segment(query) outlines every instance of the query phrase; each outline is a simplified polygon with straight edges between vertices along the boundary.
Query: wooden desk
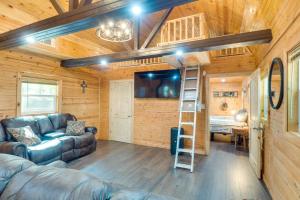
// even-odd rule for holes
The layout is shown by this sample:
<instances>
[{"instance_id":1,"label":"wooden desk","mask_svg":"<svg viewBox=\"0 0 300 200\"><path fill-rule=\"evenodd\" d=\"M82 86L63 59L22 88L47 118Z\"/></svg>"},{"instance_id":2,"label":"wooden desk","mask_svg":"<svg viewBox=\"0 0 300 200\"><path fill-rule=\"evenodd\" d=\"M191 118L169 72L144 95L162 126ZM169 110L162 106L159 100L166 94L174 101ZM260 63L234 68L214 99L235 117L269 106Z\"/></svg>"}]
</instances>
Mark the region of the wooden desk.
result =
<instances>
[{"instance_id":1,"label":"wooden desk","mask_svg":"<svg viewBox=\"0 0 300 200\"><path fill-rule=\"evenodd\" d=\"M241 136L243 139L243 145L245 152L247 149L247 143L246 145L247 140L249 137L249 128L247 127L235 127L237 128L233 128L232 130L234 137L235 147L236 149L237 145L238 136Z\"/></svg>"}]
</instances>

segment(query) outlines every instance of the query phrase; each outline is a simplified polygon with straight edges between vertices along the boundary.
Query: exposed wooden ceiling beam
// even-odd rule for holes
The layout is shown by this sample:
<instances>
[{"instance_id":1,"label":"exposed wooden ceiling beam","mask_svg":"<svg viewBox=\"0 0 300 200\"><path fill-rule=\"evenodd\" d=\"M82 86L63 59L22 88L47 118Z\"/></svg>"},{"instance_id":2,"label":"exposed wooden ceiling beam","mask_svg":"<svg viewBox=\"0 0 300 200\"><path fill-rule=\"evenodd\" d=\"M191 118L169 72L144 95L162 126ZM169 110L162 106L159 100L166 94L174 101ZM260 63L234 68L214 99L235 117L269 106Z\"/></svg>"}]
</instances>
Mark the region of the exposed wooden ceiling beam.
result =
<instances>
[{"instance_id":1,"label":"exposed wooden ceiling beam","mask_svg":"<svg viewBox=\"0 0 300 200\"><path fill-rule=\"evenodd\" d=\"M63 14L65 12L63 7L58 0L50 0L51 3L54 8L57 12L59 14Z\"/></svg>"},{"instance_id":2,"label":"exposed wooden ceiling beam","mask_svg":"<svg viewBox=\"0 0 300 200\"><path fill-rule=\"evenodd\" d=\"M201 40L181 43L158 47L143 49L135 50L128 52L121 52L104 55L75 59L64 60L61 62L61 66L69 68L74 67L87 66L97 64L103 59L107 60L109 63L126 61L138 59L142 59L158 57L175 54L176 50L180 49L185 52L201 52L206 51L223 49L230 48L247 46L265 43L269 43L272 39L272 33L270 29L265 30L229 35Z\"/></svg>"},{"instance_id":3,"label":"exposed wooden ceiling beam","mask_svg":"<svg viewBox=\"0 0 300 200\"><path fill-rule=\"evenodd\" d=\"M134 50L138 50L140 46L140 19L139 17L135 19L134 24L134 32L133 36L134 44Z\"/></svg>"},{"instance_id":4,"label":"exposed wooden ceiling beam","mask_svg":"<svg viewBox=\"0 0 300 200\"><path fill-rule=\"evenodd\" d=\"M79 0L69 0L69 11L71 11L77 9L79 5Z\"/></svg>"},{"instance_id":5,"label":"exposed wooden ceiling beam","mask_svg":"<svg viewBox=\"0 0 300 200\"><path fill-rule=\"evenodd\" d=\"M159 21L160 22L157 22L150 33L141 47L141 49L144 49L148 47L148 46L152 41L157 33L160 29L163 24L170 14L172 12L173 8L170 8L166 10L163 15Z\"/></svg>"},{"instance_id":6,"label":"exposed wooden ceiling beam","mask_svg":"<svg viewBox=\"0 0 300 200\"><path fill-rule=\"evenodd\" d=\"M37 40L43 40L72 33L77 32L98 26L100 21L105 19L108 17L112 17L129 18L133 16L130 10L131 7L135 1L133 0L103 0L98 2L84 6L74 10L32 24L7 32L0 35L0 50L15 47L22 45L27 44L26 37L31 37ZM195 0L139 0L139 5L143 6L143 13L145 14L154 12L194 1Z\"/></svg>"},{"instance_id":7,"label":"exposed wooden ceiling beam","mask_svg":"<svg viewBox=\"0 0 300 200\"><path fill-rule=\"evenodd\" d=\"M81 0L79 4L79 7L85 6L92 3L93 0Z\"/></svg>"}]
</instances>

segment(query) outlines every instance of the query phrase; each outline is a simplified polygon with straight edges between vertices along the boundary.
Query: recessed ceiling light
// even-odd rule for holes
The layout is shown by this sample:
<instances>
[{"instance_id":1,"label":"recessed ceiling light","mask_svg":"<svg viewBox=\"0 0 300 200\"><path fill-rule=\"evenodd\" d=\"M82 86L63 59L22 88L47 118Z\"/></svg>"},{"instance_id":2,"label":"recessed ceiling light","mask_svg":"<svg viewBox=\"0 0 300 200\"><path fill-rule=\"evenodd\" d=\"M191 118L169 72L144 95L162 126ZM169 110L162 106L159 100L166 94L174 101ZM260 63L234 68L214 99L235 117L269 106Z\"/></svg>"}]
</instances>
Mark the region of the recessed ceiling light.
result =
<instances>
[{"instance_id":1,"label":"recessed ceiling light","mask_svg":"<svg viewBox=\"0 0 300 200\"><path fill-rule=\"evenodd\" d=\"M138 5L134 5L131 10L133 14L137 16L141 14L142 12L142 10L140 6Z\"/></svg>"},{"instance_id":2,"label":"recessed ceiling light","mask_svg":"<svg viewBox=\"0 0 300 200\"><path fill-rule=\"evenodd\" d=\"M183 51L181 50L177 50L176 52L176 56L181 57L183 55Z\"/></svg>"},{"instance_id":3,"label":"recessed ceiling light","mask_svg":"<svg viewBox=\"0 0 300 200\"><path fill-rule=\"evenodd\" d=\"M35 38L31 36L26 36L28 37L25 37L26 42L29 43L34 43L35 42Z\"/></svg>"},{"instance_id":4,"label":"recessed ceiling light","mask_svg":"<svg viewBox=\"0 0 300 200\"><path fill-rule=\"evenodd\" d=\"M222 80L221 78L221 82L224 82L222 83L226 82L226 79L223 78Z\"/></svg>"},{"instance_id":5,"label":"recessed ceiling light","mask_svg":"<svg viewBox=\"0 0 300 200\"><path fill-rule=\"evenodd\" d=\"M107 60L103 59L100 61L100 63L101 65L106 66L108 64Z\"/></svg>"}]
</instances>

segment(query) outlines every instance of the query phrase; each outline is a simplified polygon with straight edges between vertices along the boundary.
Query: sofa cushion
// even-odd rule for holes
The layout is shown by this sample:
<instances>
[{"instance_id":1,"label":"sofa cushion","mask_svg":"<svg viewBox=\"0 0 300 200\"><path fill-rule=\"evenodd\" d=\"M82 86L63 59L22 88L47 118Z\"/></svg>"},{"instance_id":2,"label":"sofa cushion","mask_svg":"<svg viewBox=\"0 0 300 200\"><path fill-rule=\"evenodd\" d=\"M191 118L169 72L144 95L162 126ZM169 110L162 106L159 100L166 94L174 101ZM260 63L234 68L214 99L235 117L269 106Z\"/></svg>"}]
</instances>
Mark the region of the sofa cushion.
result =
<instances>
[{"instance_id":1,"label":"sofa cushion","mask_svg":"<svg viewBox=\"0 0 300 200\"><path fill-rule=\"evenodd\" d=\"M54 131L55 132L59 132L66 133L66 128L61 128Z\"/></svg>"},{"instance_id":2,"label":"sofa cushion","mask_svg":"<svg viewBox=\"0 0 300 200\"><path fill-rule=\"evenodd\" d=\"M48 115L49 118L53 125L55 130L59 129L68 127L67 126L67 121L74 121L75 119L76 118L72 115L68 113L64 114L52 114Z\"/></svg>"},{"instance_id":3,"label":"sofa cushion","mask_svg":"<svg viewBox=\"0 0 300 200\"><path fill-rule=\"evenodd\" d=\"M61 141L62 145L62 151L63 153L74 149L74 138L72 137L67 136L63 137L60 137L59 140Z\"/></svg>"},{"instance_id":4,"label":"sofa cushion","mask_svg":"<svg viewBox=\"0 0 300 200\"><path fill-rule=\"evenodd\" d=\"M108 184L95 177L81 172L77 170L67 169L63 168L59 168L48 166L33 166L24 170L17 174L12 178L2 194L1 199L35 200L70 200L72 199L77 200L85 199L94 200L106 200L108 196L109 190Z\"/></svg>"},{"instance_id":5,"label":"sofa cushion","mask_svg":"<svg viewBox=\"0 0 300 200\"><path fill-rule=\"evenodd\" d=\"M0 124L0 142L2 142L6 141L6 136L5 132L1 123Z\"/></svg>"},{"instance_id":6,"label":"sofa cushion","mask_svg":"<svg viewBox=\"0 0 300 200\"><path fill-rule=\"evenodd\" d=\"M83 135L85 132L85 122L83 121L68 121L67 124L66 135L71 135L76 136Z\"/></svg>"},{"instance_id":7,"label":"sofa cushion","mask_svg":"<svg viewBox=\"0 0 300 200\"><path fill-rule=\"evenodd\" d=\"M53 139L55 140L43 141L42 142L42 143L38 145L29 147L28 148L29 159L35 163L42 163L46 161L52 160L52 159L57 157L61 157L62 150L62 146L61 143L58 139Z\"/></svg>"},{"instance_id":8,"label":"sofa cushion","mask_svg":"<svg viewBox=\"0 0 300 200\"><path fill-rule=\"evenodd\" d=\"M9 141L16 141L8 134L7 129L8 128L18 128L28 126L30 126L33 131L36 135L40 137L40 130L37 122L34 118L30 116L25 116L27 117L20 117L7 119L3 119L1 122L6 133L7 139Z\"/></svg>"},{"instance_id":9,"label":"sofa cushion","mask_svg":"<svg viewBox=\"0 0 300 200\"><path fill-rule=\"evenodd\" d=\"M3 141L5 142L0 142L0 153L2 153L14 155L25 158L28 158L27 147L27 146L19 142L11 142Z\"/></svg>"},{"instance_id":10,"label":"sofa cushion","mask_svg":"<svg viewBox=\"0 0 300 200\"><path fill-rule=\"evenodd\" d=\"M0 168L0 194L3 192L10 180L14 175L30 167L35 165L35 164L27 160L16 156L4 154L0 154L0 161L1 159Z\"/></svg>"},{"instance_id":11,"label":"sofa cushion","mask_svg":"<svg viewBox=\"0 0 300 200\"><path fill-rule=\"evenodd\" d=\"M26 127L14 128L7 128L8 131L15 140L28 146L32 146L40 144L41 142L40 138L37 136L35 134L32 130L30 126L24 126Z\"/></svg>"},{"instance_id":12,"label":"sofa cushion","mask_svg":"<svg viewBox=\"0 0 300 200\"><path fill-rule=\"evenodd\" d=\"M35 119L36 119L39 126L41 135L43 135L47 133L55 131L54 126L53 126L51 121L50 120L47 116L36 116Z\"/></svg>"},{"instance_id":13,"label":"sofa cushion","mask_svg":"<svg viewBox=\"0 0 300 200\"><path fill-rule=\"evenodd\" d=\"M94 136L97 132L97 128L95 127L85 127L85 132L90 132L94 134Z\"/></svg>"},{"instance_id":14,"label":"sofa cushion","mask_svg":"<svg viewBox=\"0 0 300 200\"><path fill-rule=\"evenodd\" d=\"M50 132L52 133L48 133L43 136L43 140L50 140L61 137L65 136L65 133L63 132Z\"/></svg>"},{"instance_id":15,"label":"sofa cushion","mask_svg":"<svg viewBox=\"0 0 300 200\"><path fill-rule=\"evenodd\" d=\"M83 135L79 136L69 136L72 137L74 140L74 147L75 149L79 149L90 145L94 143L95 139L94 135L92 133L88 133L88 132Z\"/></svg>"}]
</instances>

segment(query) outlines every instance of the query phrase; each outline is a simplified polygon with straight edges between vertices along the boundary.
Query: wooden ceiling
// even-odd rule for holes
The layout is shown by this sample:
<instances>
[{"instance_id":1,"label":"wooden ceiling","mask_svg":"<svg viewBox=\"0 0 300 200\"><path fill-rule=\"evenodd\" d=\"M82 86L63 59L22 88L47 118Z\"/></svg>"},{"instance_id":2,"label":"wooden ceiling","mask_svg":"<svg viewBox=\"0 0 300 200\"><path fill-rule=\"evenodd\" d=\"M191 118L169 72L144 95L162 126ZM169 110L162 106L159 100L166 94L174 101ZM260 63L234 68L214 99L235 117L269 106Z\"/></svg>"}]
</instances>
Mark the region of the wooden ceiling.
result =
<instances>
[{"instance_id":1,"label":"wooden ceiling","mask_svg":"<svg viewBox=\"0 0 300 200\"><path fill-rule=\"evenodd\" d=\"M241 83L249 77L245 76L229 76L227 77L222 77L210 78L209 81L211 83L235 83L237 82L243 84Z\"/></svg>"},{"instance_id":2,"label":"wooden ceiling","mask_svg":"<svg viewBox=\"0 0 300 200\"><path fill-rule=\"evenodd\" d=\"M299 0L199 0L192 3L177 7L173 10L168 19L173 19L203 12L205 13L210 35L211 37L250 31L259 30L272 27L273 35L280 32L277 25L279 20L284 20L277 14L287 8L299 8ZM54 53L49 50L41 51L37 45L32 45L29 49L28 45L23 48L60 58L74 58L97 55L107 53L126 51L129 46L133 47L132 40L128 44L107 42L96 37L95 29L83 31L70 35L58 38L64 45L60 47L60 50ZM22 26L54 16L58 14L49 0L6 0L0 2L0 33L15 29ZM163 10L141 20L141 42L142 44L155 24L163 14ZM68 0L59 0L65 9L68 10ZM158 41L159 37L156 37L150 46L155 46ZM95 2L101 0L93 0Z\"/></svg>"}]
</instances>

